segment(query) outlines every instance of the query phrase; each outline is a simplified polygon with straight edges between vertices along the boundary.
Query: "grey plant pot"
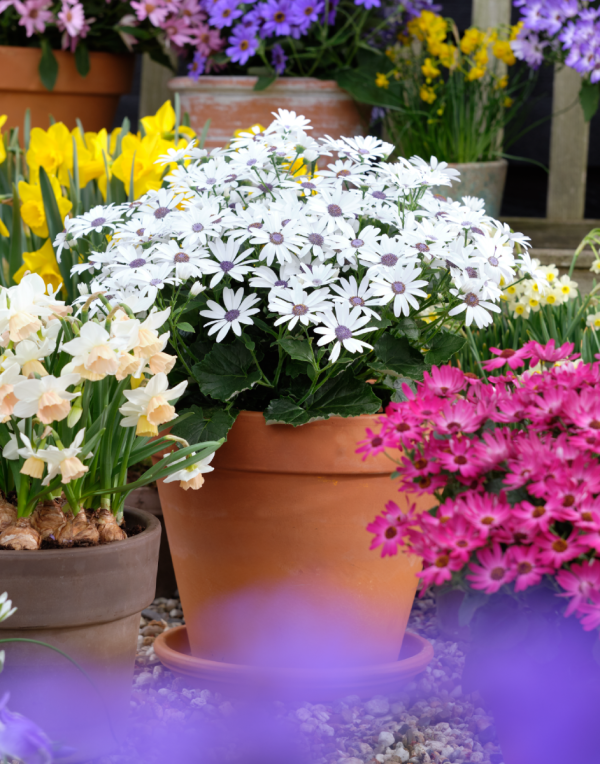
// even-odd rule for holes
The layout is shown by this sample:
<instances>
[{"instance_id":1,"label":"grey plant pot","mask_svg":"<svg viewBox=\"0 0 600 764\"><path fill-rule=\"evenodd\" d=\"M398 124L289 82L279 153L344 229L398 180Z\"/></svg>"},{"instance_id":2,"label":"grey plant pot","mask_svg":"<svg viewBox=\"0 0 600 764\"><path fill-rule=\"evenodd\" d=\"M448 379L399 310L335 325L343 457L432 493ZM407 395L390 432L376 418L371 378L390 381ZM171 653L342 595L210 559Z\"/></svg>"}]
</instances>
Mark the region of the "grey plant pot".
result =
<instances>
[{"instance_id":1,"label":"grey plant pot","mask_svg":"<svg viewBox=\"0 0 600 764\"><path fill-rule=\"evenodd\" d=\"M460 178L453 182L452 186L440 186L433 188L434 192L456 201L460 201L465 196L484 198L486 213L492 217L499 218L505 186L508 163L504 158L496 161L465 163L453 163L448 166L460 171Z\"/></svg>"}]
</instances>

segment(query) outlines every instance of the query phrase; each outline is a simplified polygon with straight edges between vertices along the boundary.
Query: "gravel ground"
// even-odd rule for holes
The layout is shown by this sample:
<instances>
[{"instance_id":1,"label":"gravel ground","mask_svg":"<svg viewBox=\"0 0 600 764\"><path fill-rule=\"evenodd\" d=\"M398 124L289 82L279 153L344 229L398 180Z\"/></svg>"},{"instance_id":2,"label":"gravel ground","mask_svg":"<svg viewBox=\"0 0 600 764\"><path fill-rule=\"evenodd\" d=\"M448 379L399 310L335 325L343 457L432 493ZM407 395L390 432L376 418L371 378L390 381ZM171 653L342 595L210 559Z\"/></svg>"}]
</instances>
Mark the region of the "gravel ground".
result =
<instances>
[{"instance_id":1,"label":"gravel ground","mask_svg":"<svg viewBox=\"0 0 600 764\"><path fill-rule=\"evenodd\" d=\"M479 694L464 695L460 684L465 657L458 643L442 640L437 629L435 601L430 597L416 601L408 628L430 639L434 646L435 657L424 673L394 697L377 696L364 701L352 695L335 704L273 703L262 709L200 689L187 687L184 679L176 677L159 663L153 648L154 638L162 631L184 623L179 600L159 598L142 614L131 706L131 730L121 753L100 760L99 764L164 763L166 755L180 764L347 764L407 763L411 764L477 762L484 764L502 764L503 758L496 740L493 718L482 708Z\"/></svg>"}]
</instances>

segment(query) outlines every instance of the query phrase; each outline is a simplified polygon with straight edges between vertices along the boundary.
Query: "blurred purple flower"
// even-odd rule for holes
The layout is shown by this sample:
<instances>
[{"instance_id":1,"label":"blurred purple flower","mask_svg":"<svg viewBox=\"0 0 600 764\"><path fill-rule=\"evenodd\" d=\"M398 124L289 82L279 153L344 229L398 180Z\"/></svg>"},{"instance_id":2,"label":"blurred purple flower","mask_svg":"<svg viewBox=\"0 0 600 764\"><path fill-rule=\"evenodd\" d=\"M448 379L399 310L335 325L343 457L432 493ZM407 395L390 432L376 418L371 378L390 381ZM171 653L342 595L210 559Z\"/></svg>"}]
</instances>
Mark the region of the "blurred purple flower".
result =
<instances>
[{"instance_id":1,"label":"blurred purple flower","mask_svg":"<svg viewBox=\"0 0 600 764\"><path fill-rule=\"evenodd\" d=\"M364 8L368 10L376 7L380 7L381 3L381 0L354 0L355 5L360 6L364 6Z\"/></svg>"},{"instance_id":2,"label":"blurred purple flower","mask_svg":"<svg viewBox=\"0 0 600 764\"><path fill-rule=\"evenodd\" d=\"M255 54L259 46L259 42L255 36L255 29L246 29L239 25L234 31L228 41L230 45L225 51L230 58L232 62L243 65L247 62L249 58Z\"/></svg>"},{"instance_id":3,"label":"blurred purple flower","mask_svg":"<svg viewBox=\"0 0 600 764\"><path fill-rule=\"evenodd\" d=\"M20 714L9 711L6 707L10 695L6 693L0 701L0 756L7 758L16 758L27 764L50 764L53 760L52 745L50 740L44 732L33 722Z\"/></svg>"},{"instance_id":4,"label":"blurred purple flower","mask_svg":"<svg viewBox=\"0 0 600 764\"><path fill-rule=\"evenodd\" d=\"M298 26L302 34L306 32L312 23L318 21L319 15L324 10L324 3L320 0L298 0L293 4L291 16L294 24Z\"/></svg>"},{"instance_id":5,"label":"blurred purple flower","mask_svg":"<svg viewBox=\"0 0 600 764\"><path fill-rule=\"evenodd\" d=\"M284 72L286 67L287 57L281 45L277 44L273 46L271 53L271 62L275 70L278 75L282 75Z\"/></svg>"},{"instance_id":6,"label":"blurred purple flower","mask_svg":"<svg viewBox=\"0 0 600 764\"><path fill-rule=\"evenodd\" d=\"M218 0L211 8L209 20L210 24L220 29L231 26L234 20L242 16L243 12L237 6L239 0Z\"/></svg>"},{"instance_id":7,"label":"blurred purple flower","mask_svg":"<svg viewBox=\"0 0 600 764\"><path fill-rule=\"evenodd\" d=\"M199 79L200 75L204 73L207 60L207 57L203 55L200 51L197 51L194 56L192 61L188 67L188 76L196 81Z\"/></svg>"},{"instance_id":8,"label":"blurred purple flower","mask_svg":"<svg viewBox=\"0 0 600 764\"><path fill-rule=\"evenodd\" d=\"M268 37L273 35L280 36L288 36L291 32L291 7L288 0L269 0L265 3L262 3L259 7L265 23L261 30L261 37Z\"/></svg>"}]
</instances>

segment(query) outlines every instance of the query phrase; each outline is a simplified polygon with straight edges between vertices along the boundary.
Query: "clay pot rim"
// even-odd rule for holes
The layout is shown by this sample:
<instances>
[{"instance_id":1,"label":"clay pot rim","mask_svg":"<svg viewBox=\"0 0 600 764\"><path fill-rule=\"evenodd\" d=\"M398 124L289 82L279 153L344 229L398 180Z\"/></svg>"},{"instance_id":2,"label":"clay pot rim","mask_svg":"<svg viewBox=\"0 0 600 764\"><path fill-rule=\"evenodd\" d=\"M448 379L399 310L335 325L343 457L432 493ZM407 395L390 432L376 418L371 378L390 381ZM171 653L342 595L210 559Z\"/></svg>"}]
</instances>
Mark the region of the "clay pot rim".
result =
<instances>
[{"instance_id":1,"label":"clay pot rim","mask_svg":"<svg viewBox=\"0 0 600 764\"><path fill-rule=\"evenodd\" d=\"M11 558L16 561L31 560L33 555L39 558L41 552L46 560L51 556L68 555L69 559L76 559L77 557L94 555L98 556L114 554L116 545L127 544L129 549L145 544L146 538L141 538L147 534L160 529L160 521L152 514L142 509L125 507L125 515L137 517L141 523L145 523L145 527L142 532L119 542L115 542L91 547L81 547L57 549L33 550L10 550L4 549L0 550L1 559Z\"/></svg>"},{"instance_id":2,"label":"clay pot rim","mask_svg":"<svg viewBox=\"0 0 600 764\"><path fill-rule=\"evenodd\" d=\"M505 158L501 158L496 160L489 160L474 162L466 162L448 163L448 166L452 168L462 167L464 168L487 167L497 166L499 167L508 166L508 162Z\"/></svg>"},{"instance_id":3,"label":"clay pot rim","mask_svg":"<svg viewBox=\"0 0 600 764\"><path fill-rule=\"evenodd\" d=\"M223 683L236 683L250 680L254 681L270 677L281 680L288 679L300 686L308 684L325 687L332 683L351 686L356 689L357 685L390 681L412 677L424 670L434 656L434 646L425 638L413 632L405 631L403 647L415 648L407 658L400 658L394 662L332 669L314 669L254 666L246 664L227 663L192 657L184 648L188 643L186 625L165 631L157 637L154 644L155 651L162 663L172 671Z\"/></svg>"},{"instance_id":4,"label":"clay pot rim","mask_svg":"<svg viewBox=\"0 0 600 764\"><path fill-rule=\"evenodd\" d=\"M379 414L365 414L345 417L333 415L326 419L315 420L303 425L294 426L289 424L283 423L267 424L264 418L264 412L258 411L240 410L238 417L242 416L250 418L262 418L268 428L277 426L290 427L297 429L304 428L310 425L317 425L334 424L342 426L348 426L358 420L366 421L378 416L384 416L384 411Z\"/></svg>"},{"instance_id":5,"label":"clay pot rim","mask_svg":"<svg viewBox=\"0 0 600 764\"><path fill-rule=\"evenodd\" d=\"M258 76L248 75L204 75L197 80L184 76L175 77L169 81L168 86L170 90L185 90L196 91L211 90L216 86L220 86L225 90L238 90L253 93L259 98L264 94L268 96L276 90L295 90L307 95L307 84L310 83L310 92L319 91L342 94L349 99L348 93L341 88L335 80L329 79L325 80L313 77L280 77L263 91L254 91L253 87L258 80Z\"/></svg>"}]
</instances>

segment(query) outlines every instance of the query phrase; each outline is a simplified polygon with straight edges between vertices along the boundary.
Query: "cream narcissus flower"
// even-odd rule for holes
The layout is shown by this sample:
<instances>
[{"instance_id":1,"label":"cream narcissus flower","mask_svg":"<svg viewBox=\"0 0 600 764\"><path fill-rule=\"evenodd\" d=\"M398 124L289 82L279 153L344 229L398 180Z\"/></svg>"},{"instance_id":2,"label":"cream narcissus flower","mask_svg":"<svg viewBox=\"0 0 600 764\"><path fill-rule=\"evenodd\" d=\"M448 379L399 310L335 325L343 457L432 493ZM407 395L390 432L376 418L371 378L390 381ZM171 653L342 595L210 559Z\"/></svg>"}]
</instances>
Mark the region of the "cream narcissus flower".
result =
<instances>
[{"instance_id":1,"label":"cream narcissus flower","mask_svg":"<svg viewBox=\"0 0 600 764\"><path fill-rule=\"evenodd\" d=\"M77 434L71 446L62 449L55 446L50 446L43 450L37 452L37 456L48 464L48 474L42 482L43 485L49 485L53 478L57 476L60 471L61 477L61 483L66 484L81 477L87 472L89 468L81 462L77 455L81 452L81 445L83 441L85 430L81 429Z\"/></svg>"},{"instance_id":2,"label":"cream narcissus flower","mask_svg":"<svg viewBox=\"0 0 600 764\"><path fill-rule=\"evenodd\" d=\"M215 454L213 453L198 462L193 463L189 463L195 455L193 452L189 457L174 462L169 466L186 461L189 465L163 479L165 483L172 482L179 480L181 488L185 490L192 489L197 490L203 485L204 481L203 474L214 470L214 467L210 466Z\"/></svg>"},{"instance_id":3,"label":"cream narcissus flower","mask_svg":"<svg viewBox=\"0 0 600 764\"><path fill-rule=\"evenodd\" d=\"M38 379L27 380L20 382L14 386L14 394L17 400L13 410L15 416L25 418L36 416L44 424L49 424L66 419L70 410L70 401L79 396L79 392L73 393L67 392L67 388L77 384L81 378L79 374L73 373L57 378L51 375Z\"/></svg>"},{"instance_id":4,"label":"cream narcissus flower","mask_svg":"<svg viewBox=\"0 0 600 764\"><path fill-rule=\"evenodd\" d=\"M62 349L74 357L73 364L73 371L85 379L96 381L103 379L106 375L115 375L119 369L120 361L120 354L127 342L127 333L121 338L111 337L104 327L94 322L87 322L81 326L80 336L62 344ZM132 330L136 330L136 322L132 321Z\"/></svg>"},{"instance_id":5,"label":"cream narcissus flower","mask_svg":"<svg viewBox=\"0 0 600 764\"><path fill-rule=\"evenodd\" d=\"M46 286L42 278L36 274L31 274L22 279L20 284L2 292L0 296L0 336L8 329L10 342L19 342L29 338L31 334L36 333L42 329L42 323L39 317L49 317L54 310L54 305L64 307L63 303L52 303L46 292Z\"/></svg>"},{"instance_id":6,"label":"cream narcissus flower","mask_svg":"<svg viewBox=\"0 0 600 764\"><path fill-rule=\"evenodd\" d=\"M169 336L169 332L158 335L156 330L162 326L168 318L170 314L170 307L165 310L152 312L140 325L138 333L138 343L134 349L135 355L145 359L149 359L157 353L162 352Z\"/></svg>"},{"instance_id":7,"label":"cream narcissus flower","mask_svg":"<svg viewBox=\"0 0 600 764\"><path fill-rule=\"evenodd\" d=\"M26 379L20 373L19 365L15 364L5 370L0 376L0 421L3 423L9 421L17 401L14 391L14 386Z\"/></svg>"},{"instance_id":8,"label":"cream narcissus flower","mask_svg":"<svg viewBox=\"0 0 600 764\"><path fill-rule=\"evenodd\" d=\"M136 434L142 436L158 436L158 426L167 423L176 417L175 407L169 404L180 397L187 387L187 381L182 382L171 390L168 389L168 380L166 374L158 373L148 381L147 385L133 390L125 390L123 394L129 401L118 410L124 417L120 425L124 427L136 427Z\"/></svg>"},{"instance_id":9,"label":"cream narcissus flower","mask_svg":"<svg viewBox=\"0 0 600 764\"><path fill-rule=\"evenodd\" d=\"M25 459L20 471L22 474L27 475L36 479L41 479L43 474L46 462L39 456L37 450L33 448L30 439L24 433L20 433L21 439L25 445L17 450L18 455Z\"/></svg>"},{"instance_id":10,"label":"cream narcissus flower","mask_svg":"<svg viewBox=\"0 0 600 764\"><path fill-rule=\"evenodd\" d=\"M24 340L20 342L15 346L14 351L7 351L0 364L2 368L7 369L12 366L16 365L23 375L24 378L30 378L36 375L41 377L49 375L47 371L40 360L50 355L54 351L55 343L52 339L48 338L40 343L33 340Z\"/></svg>"}]
</instances>

